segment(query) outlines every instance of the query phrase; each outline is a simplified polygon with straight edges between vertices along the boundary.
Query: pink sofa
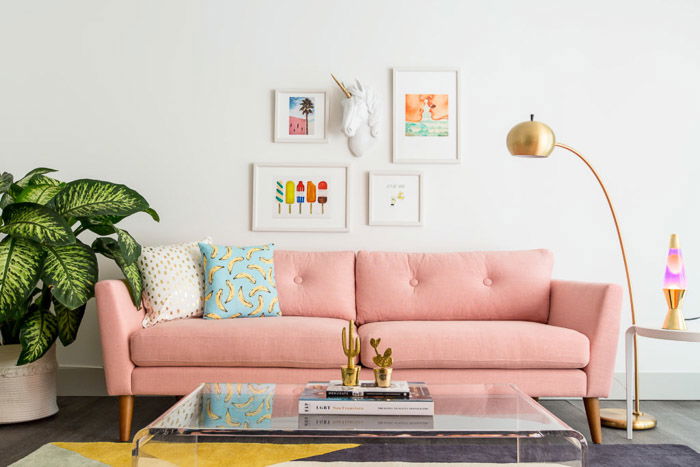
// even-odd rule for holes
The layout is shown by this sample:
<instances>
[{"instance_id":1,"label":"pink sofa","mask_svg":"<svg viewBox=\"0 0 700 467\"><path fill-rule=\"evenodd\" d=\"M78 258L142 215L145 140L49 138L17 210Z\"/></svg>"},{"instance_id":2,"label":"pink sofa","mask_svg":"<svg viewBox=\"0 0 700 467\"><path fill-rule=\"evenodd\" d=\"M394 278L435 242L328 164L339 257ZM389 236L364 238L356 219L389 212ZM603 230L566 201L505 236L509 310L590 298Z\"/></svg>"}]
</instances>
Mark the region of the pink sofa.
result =
<instances>
[{"instance_id":1,"label":"pink sofa","mask_svg":"<svg viewBox=\"0 0 700 467\"><path fill-rule=\"evenodd\" d=\"M275 251L275 273L282 318L215 320L191 319L172 321L144 329L141 324L145 312L134 308L124 284L114 279L97 283L96 295L108 394L120 397L120 439L129 440L134 395L184 395L202 382L246 382L303 383L311 380L338 379L340 367L346 360L340 345L340 330L353 318L362 339L360 361L365 367L372 368L370 337L382 337L382 344L394 348L394 379L420 380L430 383L468 383L501 382L514 383L531 396L584 397L594 443L601 440L597 398L609 395L618 337L621 289L616 285L551 280L553 257L548 250L420 254L391 252L303 252ZM372 379L371 370L364 368L362 378Z\"/></svg>"}]
</instances>

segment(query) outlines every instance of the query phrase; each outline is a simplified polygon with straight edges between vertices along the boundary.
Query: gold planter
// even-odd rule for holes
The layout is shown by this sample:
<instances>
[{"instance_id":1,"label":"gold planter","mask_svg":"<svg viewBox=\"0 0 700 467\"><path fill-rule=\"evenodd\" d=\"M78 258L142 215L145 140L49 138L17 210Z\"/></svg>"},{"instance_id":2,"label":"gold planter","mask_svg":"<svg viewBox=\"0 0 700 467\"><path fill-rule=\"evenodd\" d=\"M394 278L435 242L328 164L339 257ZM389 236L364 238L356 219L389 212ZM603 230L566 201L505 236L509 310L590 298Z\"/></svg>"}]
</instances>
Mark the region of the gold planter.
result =
<instances>
[{"instance_id":1,"label":"gold planter","mask_svg":"<svg viewBox=\"0 0 700 467\"><path fill-rule=\"evenodd\" d=\"M374 370L375 382L378 387L387 388L391 386L391 380L392 368L375 368Z\"/></svg>"},{"instance_id":2,"label":"gold planter","mask_svg":"<svg viewBox=\"0 0 700 467\"><path fill-rule=\"evenodd\" d=\"M359 386L360 365L357 365L352 367L344 366L341 367L342 382L344 386Z\"/></svg>"}]
</instances>

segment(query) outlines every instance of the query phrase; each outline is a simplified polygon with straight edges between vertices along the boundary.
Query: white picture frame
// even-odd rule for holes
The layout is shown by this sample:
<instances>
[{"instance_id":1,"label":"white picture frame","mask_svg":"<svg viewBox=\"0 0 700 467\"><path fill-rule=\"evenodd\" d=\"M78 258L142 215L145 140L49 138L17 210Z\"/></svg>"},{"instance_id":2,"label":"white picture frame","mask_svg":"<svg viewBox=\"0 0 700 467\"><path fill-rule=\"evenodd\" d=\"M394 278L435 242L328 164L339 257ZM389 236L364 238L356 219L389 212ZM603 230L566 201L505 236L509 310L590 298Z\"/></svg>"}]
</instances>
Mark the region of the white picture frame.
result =
<instances>
[{"instance_id":1,"label":"white picture frame","mask_svg":"<svg viewBox=\"0 0 700 467\"><path fill-rule=\"evenodd\" d=\"M349 207L350 167L346 164L304 164L288 163L286 164L253 164L252 205L251 230L257 231L349 232ZM294 186L294 199L290 202L288 189L290 181ZM310 202L311 186L313 185L314 199ZM299 202L300 193L304 201ZM278 183L282 184L280 192ZM322 202L323 194L327 195Z\"/></svg>"},{"instance_id":2,"label":"white picture frame","mask_svg":"<svg viewBox=\"0 0 700 467\"><path fill-rule=\"evenodd\" d=\"M295 143L327 143L329 108L328 92L324 90L308 90L293 89L289 90L274 90L274 123L273 138L274 142ZM301 107L305 103L304 99L308 99L312 105L309 113L309 107Z\"/></svg>"},{"instance_id":3,"label":"white picture frame","mask_svg":"<svg viewBox=\"0 0 700 467\"><path fill-rule=\"evenodd\" d=\"M418 68L396 67L393 70L392 130L393 136L393 162L397 164L458 164L461 160L461 117L460 72L459 68Z\"/></svg>"},{"instance_id":4,"label":"white picture frame","mask_svg":"<svg viewBox=\"0 0 700 467\"><path fill-rule=\"evenodd\" d=\"M369 207L368 224L375 226L422 226L424 217L423 194L424 190L423 176L422 172L406 171L370 171L369 176Z\"/></svg>"}]
</instances>

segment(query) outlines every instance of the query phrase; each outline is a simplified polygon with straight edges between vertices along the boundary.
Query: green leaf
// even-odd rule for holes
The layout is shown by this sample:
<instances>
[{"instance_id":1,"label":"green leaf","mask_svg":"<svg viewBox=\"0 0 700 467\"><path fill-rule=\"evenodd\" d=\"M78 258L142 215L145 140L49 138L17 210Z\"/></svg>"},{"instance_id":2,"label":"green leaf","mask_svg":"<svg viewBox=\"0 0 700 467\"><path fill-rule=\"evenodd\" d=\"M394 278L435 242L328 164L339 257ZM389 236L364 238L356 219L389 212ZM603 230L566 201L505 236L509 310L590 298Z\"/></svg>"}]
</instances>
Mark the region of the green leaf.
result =
<instances>
[{"instance_id":1,"label":"green leaf","mask_svg":"<svg viewBox=\"0 0 700 467\"><path fill-rule=\"evenodd\" d=\"M72 245L60 246L46 246L46 256L42 273L42 279L45 285L51 286L53 295L57 300L70 309L74 309L86 303L94 295L94 286L98 277L98 271L97 260L91 248L79 242Z\"/></svg>"},{"instance_id":2,"label":"green leaf","mask_svg":"<svg viewBox=\"0 0 700 467\"><path fill-rule=\"evenodd\" d=\"M122 271L126 279L127 285L133 302L136 307L140 307L141 303L141 298L143 286L139 269L135 263L128 264L124 258L118 242L112 238L106 237L101 237L96 239L92 244L92 248L97 252L115 261Z\"/></svg>"},{"instance_id":3,"label":"green leaf","mask_svg":"<svg viewBox=\"0 0 700 467\"><path fill-rule=\"evenodd\" d=\"M39 185L44 185L61 186L66 184L59 180L41 174L37 174L33 176L29 179L28 186Z\"/></svg>"},{"instance_id":4,"label":"green leaf","mask_svg":"<svg viewBox=\"0 0 700 467\"><path fill-rule=\"evenodd\" d=\"M13 178L12 174L5 172L3 172L0 176L0 193L6 193L9 189L12 184L13 180Z\"/></svg>"},{"instance_id":5,"label":"green leaf","mask_svg":"<svg viewBox=\"0 0 700 467\"><path fill-rule=\"evenodd\" d=\"M128 287L133 304L138 308L141 306L141 299L143 287L140 271L135 263L126 265L117 260L117 263L125 276Z\"/></svg>"},{"instance_id":6,"label":"green leaf","mask_svg":"<svg viewBox=\"0 0 700 467\"><path fill-rule=\"evenodd\" d=\"M14 202L14 200L10 193L4 193L0 199L0 209L4 209L9 205Z\"/></svg>"},{"instance_id":7,"label":"green leaf","mask_svg":"<svg viewBox=\"0 0 700 467\"><path fill-rule=\"evenodd\" d=\"M47 310L35 309L27 314L21 326L20 333L20 342L23 347L16 365L22 365L33 362L40 358L46 353L56 340L58 333L58 329L57 318Z\"/></svg>"},{"instance_id":8,"label":"green leaf","mask_svg":"<svg viewBox=\"0 0 700 467\"><path fill-rule=\"evenodd\" d=\"M54 196L62 190L62 186L58 185L40 184L42 185L30 185L23 189L21 193L15 198L16 202L26 202L44 205L48 203Z\"/></svg>"},{"instance_id":9,"label":"green leaf","mask_svg":"<svg viewBox=\"0 0 700 467\"><path fill-rule=\"evenodd\" d=\"M115 233L115 229L113 225L109 224L97 223L93 222L90 218L80 218L79 220L83 229L85 230L89 230L99 235L110 235Z\"/></svg>"},{"instance_id":10,"label":"green leaf","mask_svg":"<svg viewBox=\"0 0 700 467\"><path fill-rule=\"evenodd\" d=\"M111 259L117 261L118 258L123 261L122 255L119 246L118 242L114 239L109 237L99 237L93 241L91 246L94 251L101 254L106 257ZM125 265L127 263L124 261Z\"/></svg>"},{"instance_id":11,"label":"green leaf","mask_svg":"<svg viewBox=\"0 0 700 467\"><path fill-rule=\"evenodd\" d=\"M0 243L0 320L5 313L21 304L30 294L39 278L44 253L40 246L24 239L7 236Z\"/></svg>"},{"instance_id":12,"label":"green leaf","mask_svg":"<svg viewBox=\"0 0 700 467\"><path fill-rule=\"evenodd\" d=\"M114 227L118 236L118 244L124 260L127 265L135 262L141 254L141 245L125 230Z\"/></svg>"},{"instance_id":13,"label":"green leaf","mask_svg":"<svg viewBox=\"0 0 700 467\"><path fill-rule=\"evenodd\" d=\"M54 211L41 205L30 203L19 203L8 206L1 215L5 223L0 230L10 235L35 241L47 245L67 245L75 242L75 237L66 221Z\"/></svg>"},{"instance_id":14,"label":"green leaf","mask_svg":"<svg viewBox=\"0 0 700 467\"><path fill-rule=\"evenodd\" d=\"M16 198L22 191L23 189L24 188L16 183L12 183L10 187L9 188L8 193L14 198Z\"/></svg>"},{"instance_id":15,"label":"green leaf","mask_svg":"<svg viewBox=\"0 0 700 467\"><path fill-rule=\"evenodd\" d=\"M22 188L28 185L34 176L38 175L42 175L48 173L56 172L58 170L47 168L37 168L27 173L22 179L21 179L16 182L17 185Z\"/></svg>"},{"instance_id":16,"label":"green leaf","mask_svg":"<svg viewBox=\"0 0 700 467\"><path fill-rule=\"evenodd\" d=\"M93 216L89 218L90 222L94 223L105 224L116 224L128 216L118 216L104 215L102 216ZM86 219L85 217L81 219Z\"/></svg>"},{"instance_id":17,"label":"green leaf","mask_svg":"<svg viewBox=\"0 0 700 467\"><path fill-rule=\"evenodd\" d=\"M136 306L140 306L142 289L142 281L139 270L135 263L128 263L125 258L118 242L112 238L106 237L100 237L93 242L92 247L95 251L115 261L122 271L126 279L132 300Z\"/></svg>"},{"instance_id":18,"label":"green leaf","mask_svg":"<svg viewBox=\"0 0 700 467\"><path fill-rule=\"evenodd\" d=\"M79 327L85 312L86 304L84 304L72 310L55 300L54 301L54 310L56 314L58 327L58 335L60 340L64 346L68 346L76 339Z\"/></svg>"},{"instance_id":19,"label":"green leaf","mask_svg":"<svg viewBox=\"0 0 700 467\"><path fill-rule=\"evenodd\" d=\"M105 215L116 216L127 216L146 209L149 207L145 199L135 191L123 185L88 179L83 179L67 183L62 191L53 199L52 203L58 213L65 216L76 217L85 217Z\"/></svg>"},{"instance_id":20,"label":"green leaf","mask_svg":"<svg viewBox=\"0 0 700 467\"><path fill-rule=\"evenodd\" d=\"M151 216L154 221L159 222L160 222L160 218L158 213L153 209L149 207L149 208L143 210L143 212L144 212Z\"/></svg>"}]
</instances>

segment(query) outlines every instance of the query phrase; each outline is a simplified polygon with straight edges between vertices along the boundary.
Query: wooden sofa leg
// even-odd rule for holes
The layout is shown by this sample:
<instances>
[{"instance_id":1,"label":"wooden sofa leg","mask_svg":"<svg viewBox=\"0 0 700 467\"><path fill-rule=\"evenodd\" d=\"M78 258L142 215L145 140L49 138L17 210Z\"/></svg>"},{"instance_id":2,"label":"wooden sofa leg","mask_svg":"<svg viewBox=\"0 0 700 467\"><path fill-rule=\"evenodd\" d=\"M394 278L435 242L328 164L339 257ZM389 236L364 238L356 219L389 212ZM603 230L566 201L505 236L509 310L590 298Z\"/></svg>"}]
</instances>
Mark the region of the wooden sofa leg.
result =
<instances>
[{"instance_id":1,"label":"wooden sofa leg","mask_svg":"<svg viewBox=\"0 0 700 467\"><path fill-rule=\"evenodd\" d=\"M128 442L130 439L132 420L133 417L134 395L126 395L124 396L119 396L119 438L121 442Z\"/></svg>"},{"instance_id":2,"label":"wooden sofa leg","mask_svg":"<svg viewBox=\"0 0 700 467\"><path fill-rule=\"evenodd\" d=\"M600 406L598 398L590 397L584 397L583 400L586 412L591 438L594 444L602 444L602 432L600 416Z\"/></svg>"}]
</instances>

